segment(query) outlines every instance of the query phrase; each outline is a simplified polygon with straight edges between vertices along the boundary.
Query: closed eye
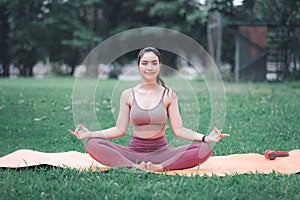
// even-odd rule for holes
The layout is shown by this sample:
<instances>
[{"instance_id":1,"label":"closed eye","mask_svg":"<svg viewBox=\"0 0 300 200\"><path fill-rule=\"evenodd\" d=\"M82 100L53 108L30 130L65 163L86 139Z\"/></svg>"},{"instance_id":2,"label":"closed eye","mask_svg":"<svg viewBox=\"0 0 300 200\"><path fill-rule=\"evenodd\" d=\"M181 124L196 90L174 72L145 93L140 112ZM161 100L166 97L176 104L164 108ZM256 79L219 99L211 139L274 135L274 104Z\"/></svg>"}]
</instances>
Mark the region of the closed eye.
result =
<instances>
[{"instance_id":1,"label":"closed eye","mask_svg":"<svg viewBox=\"0 0 300 200\"><path fill-rule=\"evenodd\" d=\"M157 61L154 61L150 62L141 62L142 65L148 65L148 63L151 63L153 65L158 65L158 62Z\"/></svg>"}]
</instances>

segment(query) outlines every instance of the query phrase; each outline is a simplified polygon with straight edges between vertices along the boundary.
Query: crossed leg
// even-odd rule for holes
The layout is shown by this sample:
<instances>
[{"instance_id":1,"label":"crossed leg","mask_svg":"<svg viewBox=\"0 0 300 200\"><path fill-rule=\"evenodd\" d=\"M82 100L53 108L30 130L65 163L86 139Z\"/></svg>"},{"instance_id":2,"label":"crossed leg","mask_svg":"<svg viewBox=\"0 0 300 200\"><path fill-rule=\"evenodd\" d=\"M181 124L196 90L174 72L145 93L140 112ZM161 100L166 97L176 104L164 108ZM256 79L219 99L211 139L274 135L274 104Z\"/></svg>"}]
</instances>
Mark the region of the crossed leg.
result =
<instances>
[{"instance_id":1,"label":"crossed leg","mask_svg":"<svg viewBox=\"0 0 300 200\"><path fill-rule=\"evenodd\" d=\"M119 166L132 167L143 170L150 171L157 171L170 170L183 169L192 167L196 166L200 163L205 162L210 156L212 151L210 145L206 143L203 143L187 145L175 148L168 148L161 151L157 151L149 153L145 153L137 152L133 150L128 147L120 145L110 142L106 140L96 138L92 138L87 141L85 146L87 151L94 159L103 164L110 166Z\"/></svg>"}]
</instances>

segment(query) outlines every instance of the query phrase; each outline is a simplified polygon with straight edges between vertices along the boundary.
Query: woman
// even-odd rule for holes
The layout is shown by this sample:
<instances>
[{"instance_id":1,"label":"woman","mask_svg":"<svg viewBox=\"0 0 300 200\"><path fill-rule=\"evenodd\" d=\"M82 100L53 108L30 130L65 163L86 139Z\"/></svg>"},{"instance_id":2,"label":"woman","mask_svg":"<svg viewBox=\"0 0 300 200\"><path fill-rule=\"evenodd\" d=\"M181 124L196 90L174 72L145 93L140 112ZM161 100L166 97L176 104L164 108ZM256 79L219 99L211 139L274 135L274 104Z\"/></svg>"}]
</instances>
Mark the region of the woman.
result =
<instances>
[{"instance_id":1,"label":"woman","mask_svg":"<svg viewBox=\"0 0 300 200\"><path fill-rule=\"evenodd\" d=\"M175 92L165 86L164 82L160 79L159 75L161 64L161 57L158 50L152 47L148 47L143 49L139 52L136 66L142 78L141 83L135 87L126 90L121 94L120 103L120 108L115 127L103 130L95 131L91 131L82 125L78 126L75 131L69 130L69 132L77 137L77 139L89 138L85 145L86 150L94 159L103 164L110 166L119 166L134 167L142 170L151 171L157 171L183 169L193 167L206 161L212 155L212 147L206 142L217 142L222 138L230 135L221 133L222 131L216 128L207 136L193 131L184 127L181 118L178 107L178 101ZM167 117L169 120L171 128L175 136L189 141L198 142L196 143L174 148L169 148L165 136L165 128ZM124 136L131 120L133 127L133 135L128 146L123 146L113 143L107 140Z\"/></svg>"}]
</instances>

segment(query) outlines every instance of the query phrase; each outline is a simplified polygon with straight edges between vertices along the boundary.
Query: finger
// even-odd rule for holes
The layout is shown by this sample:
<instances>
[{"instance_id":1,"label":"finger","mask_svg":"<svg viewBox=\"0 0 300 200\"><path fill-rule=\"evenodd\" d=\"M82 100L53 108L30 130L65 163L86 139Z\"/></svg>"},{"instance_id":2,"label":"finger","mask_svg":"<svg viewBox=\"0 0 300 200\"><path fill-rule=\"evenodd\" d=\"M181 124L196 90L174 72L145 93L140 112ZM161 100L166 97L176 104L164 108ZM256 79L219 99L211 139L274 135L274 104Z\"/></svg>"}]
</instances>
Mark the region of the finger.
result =
<instances>
[{"instance_id":1,"label":"finger","mask_svg":"<svg viewBox=\"0 0 300 200\"><path fill-rule=\"evenodd\" d=\"M221 134L222 137L229 137L231 135L229 134Z\"/></svg>"},{"instance_id":2,"label":"finger","mask_svg":"<svg viewBox=\"0 0 300 200\"><path fill-rule=\"evenodd\" d=\"M75 135L79 134L78 133L79 128L77 126L74 132Z\"/></svg>"},{"instance_id":3,"label":"finger","mask_svg":"<svg viewBox=\"0 0 300 200\"><path fill-rule=\"evenodd\" d=\"M78 128L82 129L86 129L86 127L81 124L80 125L79 123Z\"/></svg>"},{"instance_id":4,"label":"finger","mask_svg":"<svg viewBox=\"0 0 300 200\"><path fill-rule=\"evenodd\" d=\"M73 135L76 136L76 133L69 129L68 131Z\"/></svg>"},{"instance_id":5,"label":"finger","mask_svg":"<svg viewBox=\"0 0 300 200\"><path fill-rule=\"evenodd\" d=\"M214 133L218 133L219 130L215 127L214 127L213 131Z\"/></svg>"},{"instance_id":6,"label":"finger","mask_svg":"<svg viewBox=\"0 0 300 200\"><path fill-rule=\"evenodd\" d=\"M79 124L76 128L75 132L77 130L78 131L81 127L83 125Z\"/></svg>"}]
</instances>

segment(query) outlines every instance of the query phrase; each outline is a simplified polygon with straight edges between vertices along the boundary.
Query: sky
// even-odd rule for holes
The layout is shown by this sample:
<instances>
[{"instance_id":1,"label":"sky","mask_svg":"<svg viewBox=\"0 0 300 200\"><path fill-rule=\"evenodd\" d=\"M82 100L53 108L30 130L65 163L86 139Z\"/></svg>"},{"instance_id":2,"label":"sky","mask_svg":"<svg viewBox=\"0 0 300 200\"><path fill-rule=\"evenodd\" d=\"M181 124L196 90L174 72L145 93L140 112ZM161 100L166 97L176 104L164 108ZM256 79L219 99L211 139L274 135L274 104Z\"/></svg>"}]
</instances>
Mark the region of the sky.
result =
<instances>
[{"instance_id":1,"label":"sky","mask_svg":"<svg viewBox=\"0 0 300 200\"><path fill-rule=\"evenodd\" d=\"M243 0L234 0L233 2L235 6L243 5L242 4ZM206 0L200 0L198 1L202 4L204 4Z\"/></svg>"}]
</instances>

